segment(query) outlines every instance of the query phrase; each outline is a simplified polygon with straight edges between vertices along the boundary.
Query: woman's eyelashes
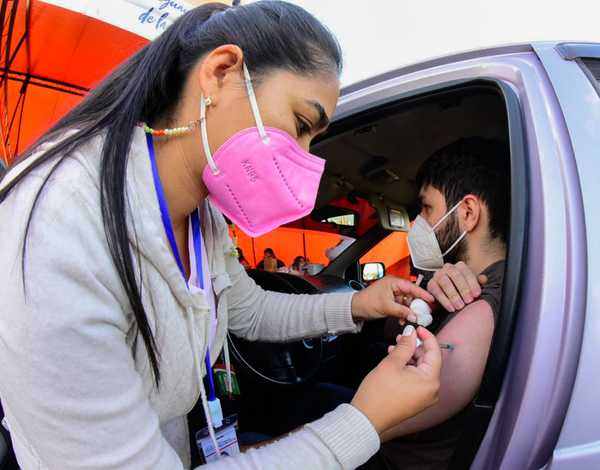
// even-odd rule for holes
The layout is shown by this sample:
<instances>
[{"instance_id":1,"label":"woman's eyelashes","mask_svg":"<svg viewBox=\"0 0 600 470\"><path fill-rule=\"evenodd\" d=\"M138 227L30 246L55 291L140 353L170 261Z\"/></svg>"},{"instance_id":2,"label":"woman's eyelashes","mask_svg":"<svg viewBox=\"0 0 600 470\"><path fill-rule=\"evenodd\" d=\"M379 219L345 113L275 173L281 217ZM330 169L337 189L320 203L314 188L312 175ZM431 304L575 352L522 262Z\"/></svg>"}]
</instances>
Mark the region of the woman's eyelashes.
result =
<instances>
[{"instance_id":1,"label":"woman's eyelashes","mask_svg":"<svg viewBox=\"0 0 600 470\"><path fill-rule=\"evenodd\" d=\"M302 137L310 134L312 127L309 123L302 118L298 116L296 116L296 120L297 122L296 127L297 137Z\"/></svg>"}]
</instances>

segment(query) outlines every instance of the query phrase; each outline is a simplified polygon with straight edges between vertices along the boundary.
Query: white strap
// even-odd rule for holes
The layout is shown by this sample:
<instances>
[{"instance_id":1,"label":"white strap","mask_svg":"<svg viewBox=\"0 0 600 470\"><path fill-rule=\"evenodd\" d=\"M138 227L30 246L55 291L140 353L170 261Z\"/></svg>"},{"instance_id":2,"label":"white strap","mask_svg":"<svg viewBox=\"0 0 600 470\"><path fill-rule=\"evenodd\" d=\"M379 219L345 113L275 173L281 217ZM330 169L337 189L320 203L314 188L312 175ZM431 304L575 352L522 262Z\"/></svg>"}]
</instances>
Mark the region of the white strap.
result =
<instances>
[{"instance_id":1,"label":"white strap","mask_svg":"<svg viewBox=\"0 0 600 470\"><path fill-rule=\"evenodd\" d=\"M462 204L463 200L462 199L457 203L431 228L435 231L436 228L448 217Z\"/></svg>"},{"instance_id":2,"label":"white strap","mask_svg":"<svg viewBox=\"0 0 600 470\"><path fill-rule=\"evenodd\" d=\"M448 217L462 204L463 200L462 199L452 207L432 228L433 231ZM441 255L444 257L454 249L463 239L467 235L465 230L458 239Z\"/></svg>"},{"instance_id":3,"label":"white strap","mask_svg":"<svg viewBox=\"0 0 600 470\"><path fill-rule=\"evenodd\" d=\"M232 376L230 356L228 342L228 338L225 338L224 347L224 358L226 367L227 377L227 391L230 396L233 392L232 380Z\"/></svg>"},{"instance_id":4,"label":"white strap","mask_svg":"<svg viewBox=\"0 0 600 470\"><path fill-rule=\"evenodd\" d=\"M264 144L269 144L270 139L266 131L261 117L256 98L249 71L245 63L243 63L243 71L245 84L251 108L259 133ZM215 175L219 174L219 170L213 158L210 148L208 140L206 112L206 100L203 94L201 95L200 112L200 118L201 138L207 162L211 170Z\"/></svg>"},{"instance_id":5,"label":"white strap","mask_svg":"<svg viewBox=\"0 0 600 470\"><path fill-rule=\"evenodd\" d=\"M442 257L444 257L454 249L463 239L466 235L467 233L465 230L458 239L442 254Z\"/></svg>"},{"instance_id":6,"label":"white strap","mask_svg":"<svg viewBox=\"0 0 600 470\"><path fill-rule=\"evenodd\" d=\"M186 309L188 328L188 333L191 343L194 365L200 391L202 405L205 416L210 437L218 455L221 455L221 451L217 439L212 420L212 416L209 409L207 396L203 380L203 376L201 366L202 361L200 356L196 339L196 327L195 318L191 306Z\"/></svg>"},{"instance_id":7,"label":"white strap","mask_svg":"<svg viewBox=\"0 0 600 470\"><path fill-rule=\"evenodd\" d=\"M253 115L260 135L263 141L263 143L268 144L270 140L264 128L263 122L260 114L251 78L249 71L245 63L243 63L243 70L246 87Z\"/></svg>"},{"instance_id":8,"label":"white strap","mask_svg":"<svg viewBox=\"0 0 600 470\"><path fill-rule=\"evenodd\" d=\"M210 148L208 140L207 130L206 115L206 102L205 97L201 94L200 115L201 138L204 149L204 152L209 166L214 175L216 175L220 172L213 158Z\"/></svg>"}]
</instances>

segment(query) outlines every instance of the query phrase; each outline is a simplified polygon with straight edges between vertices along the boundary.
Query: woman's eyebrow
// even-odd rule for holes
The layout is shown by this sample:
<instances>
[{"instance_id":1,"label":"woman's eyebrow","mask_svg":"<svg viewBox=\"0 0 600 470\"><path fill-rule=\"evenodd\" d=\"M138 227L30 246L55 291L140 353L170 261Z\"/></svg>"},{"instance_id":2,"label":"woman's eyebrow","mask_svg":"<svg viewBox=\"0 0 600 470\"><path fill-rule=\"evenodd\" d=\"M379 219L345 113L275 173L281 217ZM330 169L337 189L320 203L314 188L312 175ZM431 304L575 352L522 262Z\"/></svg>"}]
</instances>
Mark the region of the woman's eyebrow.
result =
<instances>
[{"instance_id":1,"label":"woman's eyebrow","mask_svg":"<svg viewBox=\"0 0 600 470\"><path fill-rule=\"evenodd\" d=\"M318 101L306 99L306 103L307 103L317 111L319 118L317 124L317 129L322 129L326 128L329 124L330 120L326 113L324 108Z\"/></svg>"}]
</instances>

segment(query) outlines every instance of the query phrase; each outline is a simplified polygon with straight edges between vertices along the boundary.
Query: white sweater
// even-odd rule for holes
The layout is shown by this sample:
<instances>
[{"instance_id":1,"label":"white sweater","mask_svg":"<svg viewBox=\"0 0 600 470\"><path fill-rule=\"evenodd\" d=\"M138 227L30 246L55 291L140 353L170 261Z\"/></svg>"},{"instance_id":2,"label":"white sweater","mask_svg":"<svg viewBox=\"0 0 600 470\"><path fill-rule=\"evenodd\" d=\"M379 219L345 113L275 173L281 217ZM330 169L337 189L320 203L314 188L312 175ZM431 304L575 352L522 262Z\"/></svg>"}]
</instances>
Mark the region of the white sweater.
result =
<instances>
[{"instance_id":1,"label":"white sweater","mask_svg":"<svg viewBox=\"0 0 600 470\"><path fill-rule=\"evenodd\" d=\"M93 139L71 155L51 177L38 201L29 230L24 266L25 286L21 269L23 237L33 199L49 169L47 164L32 172L0 206L0 396L19 463L23 469L182 469L191 466L186 415L200 396L186 319L193 315L198 345L205 352L209 312L205 295L188 291L169 247L161 221L143 132L136 128L129 158L127 182L130 240L141 261L142 298L160 353L161 385L156 389L142 338L134 342L135 322L110 254L102 223L99 195L99 164L102 139ZM222 215L207 203L202 209L203 231L217 303L218 327L210 357L216 358L223 346L227 329L247 339L283 341L329 333L352 332L358 330L351 317L349 294L306 296L266 292L255 285L231 253L233 247ZM379 437L367 418L352 406L344 404L321 419L274 444L202 467L208 469L268 469L305 470L353 468L365 462L379 447ZM20 171L17 165L3 183Z\"/></svg>"}]
</instances>

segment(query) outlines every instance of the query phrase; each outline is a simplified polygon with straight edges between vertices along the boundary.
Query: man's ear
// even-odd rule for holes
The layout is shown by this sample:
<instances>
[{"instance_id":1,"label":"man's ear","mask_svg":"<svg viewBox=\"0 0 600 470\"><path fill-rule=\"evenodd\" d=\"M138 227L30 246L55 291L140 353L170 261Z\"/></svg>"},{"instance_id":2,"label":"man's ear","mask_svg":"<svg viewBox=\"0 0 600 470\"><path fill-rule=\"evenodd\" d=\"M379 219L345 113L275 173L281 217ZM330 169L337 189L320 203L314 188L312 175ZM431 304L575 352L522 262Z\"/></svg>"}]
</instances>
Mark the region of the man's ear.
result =
<instances>
[{"instance_id":1,"label":"man's ear","mask_svg":"<svg viewBox=\"0 0 600 470\"><path fill-rule=\"evenodd\" d=\"M476 195L469 194L464 197L461 205L458 210L461 215L463 230L470 232L474 230L478 225L482 216L482 201Z\"/></svg>"}]
</instances>

